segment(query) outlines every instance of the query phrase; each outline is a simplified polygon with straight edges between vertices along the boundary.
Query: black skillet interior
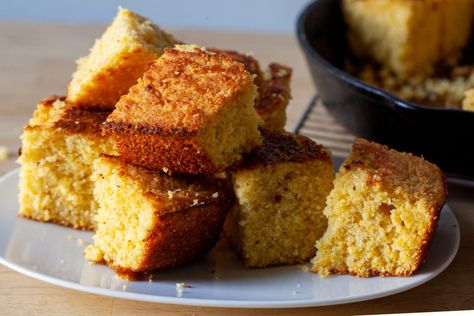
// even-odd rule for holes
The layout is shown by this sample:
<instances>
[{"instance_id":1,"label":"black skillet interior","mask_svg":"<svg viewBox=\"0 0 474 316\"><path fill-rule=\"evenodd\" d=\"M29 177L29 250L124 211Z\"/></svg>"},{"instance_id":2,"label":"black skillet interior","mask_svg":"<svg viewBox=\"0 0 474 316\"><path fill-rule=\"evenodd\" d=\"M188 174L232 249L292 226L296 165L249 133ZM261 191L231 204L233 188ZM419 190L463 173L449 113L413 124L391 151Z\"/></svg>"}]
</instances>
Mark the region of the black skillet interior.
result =
<instances>
[{"instance_id":1,"label":"black skillet interior","mask_svg":"<svg viewBox=\"0 0 474 316\"><path fill-rule=\"evenodd\" d=\"M339 0L317 0L310 4L301 14L297 23L297 36L306 57L313 79L323 102L330 113L351 132L358 136L382 143L396 149L420 155L437 164L449 175L464 178L474 178L474 112L456 110L427 108L404 102L390 94L366 84L344 72L342 67L344 58L349 51L345 34L345 27L342 17Z\"/></svg>"}]
</instances>

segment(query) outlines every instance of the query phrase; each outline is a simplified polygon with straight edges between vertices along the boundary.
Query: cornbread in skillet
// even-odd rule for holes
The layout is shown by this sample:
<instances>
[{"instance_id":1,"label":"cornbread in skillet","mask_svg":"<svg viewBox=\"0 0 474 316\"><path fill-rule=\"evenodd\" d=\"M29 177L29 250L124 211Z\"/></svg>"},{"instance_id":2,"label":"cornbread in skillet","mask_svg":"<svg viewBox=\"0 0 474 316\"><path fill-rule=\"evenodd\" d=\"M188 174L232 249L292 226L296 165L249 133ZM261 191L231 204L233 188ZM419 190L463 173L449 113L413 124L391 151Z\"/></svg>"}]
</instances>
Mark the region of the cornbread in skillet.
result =
<instances>
[{"instance_id":1,"label":"cornbread in skillet","mask_svg":"<svg viewBox=\"0 0 474 316\"><path fill-rule=\"evenodd\" d=\"M118 272L122 277L131 278L138 277L141 273L175 266L189 261L204 254L214 246L222 230L223 223L233 199L231 191L226 181L204 176L168 176L160 170L151 170L129 164L118 157L103 155L94 162L94 179L96 183L94 194L100 206L96 219L98 225L93 244L87 247L85 253L88 260L99 263L105 263Z\"/></svg>"},{"instance_id":2,"label":"cornbread in skillet","mask_svg":"<svg viewBox=\"0 0 474 316\"><path fill-rule=\"evenodd\" d=\"M193 45L178 45L173 49L167 48L162 56L152 64L150 68L128 94L122 97L104 125L104 131L113 136L117 143L120 156L130 163L154 169L165 170L169 173L213 173L221 171L240 160L243 153L249 152L262 142L258 128L258 117L254 109L256 90L252 77L242 64L220 54L205 51Z\"/></svg>"},{"instance_id":3,"label":"cornbread in skillet","mask_svg":"<svg viewBox=\"0 0 474 316\"><path fill-rule=\"evenodd\" d=\"M21 155L19 159L21 165L19 190L20 216L40 221L57 223L79 229L93 230L95 226L93 216L98 208L93 196L93 183L90 178L92 174L92 162L102 153L115 153L115 146L102 136L100 126L110 112L106 111L93 111L69 106L63 98L51 97L40 102L33 116L23 131Z\"/></svg>"},{"instance_id":4,"label":"cornbread in skillet","mask_svg":"<svg viewBox=\"0 0 474 316\"><path fill-rule=\"evenodd\" d=\"M100 39L96 41L88 56L82 58L77 61L77 69L68 88L68 102L87 108L94 107L112 110L122 94L126 94L128 90L147 69L149 63L159 57L163 52L163 48L173 46L176 42L173 37L163 31L151 21L128 10L120 8L117 15Z\"/></svg>"},{"instance_id":5,"label":"cornbread in skillet","mask_svg":"<svg viewBox=\"0 0 474 316\"><path fill-rule=\"evenodd\" d=\"M353 51L357 56L370 58L386 67L402 78L407 78L413 75L424 75L431 74L437 64L449 64L455 62L469 39L472 23L474 4L473 0L420 0L416 1L396 0L344 0L342 3L343 13L348 29L349 42Z\"/></svg>"},{"instance_id":6,"label":"cornbread in skillet","mask_svg":"<svg viewBox=\"0 0 474 316\"><path fill-rule=\"evenodd\" d=\"M470 89L466 91L465 92L465 97L463 100L462 105L462 109L465 110L474 111L474 89Z\"/></svg>"},{"instance_id":7,"label":"cornbread in skillet","mask_svg":"<svg viewBox=\"0 0 474 316\"><path fill-rule=\"evenodd\" d=\"M241 165L232 169L231 176L237 201L229 213L225 226L225 237L240 255L246 267L264 267L274 265L302 263L315 255L314 243L326 230L327 221L322 212L325 206L326 197L331 189L334 176L333 165L329 151L308 138L287 133L278 133L262 130L263 144L246 157Z\"/></svg>"},{"instance_id":8,"label":"cornbread in skillet","mask_svg":"<svg viewBox=\"0 0 474 316\"><path fill-rule=\"evenodd\" d=\"M286 109L291 98L290 91L290 81L292 73L292 69L283 65L275 63L271 63L268 68L264 73L264 79L259 99L256 103L255 108L261 120L260 126L265 129L272 131L283 131L286 123Z\"/></svg>"},{"instance_id":9,"label":"cornbread in skillet","mask_svg":"<svg viewBox=\"0 0 474 316\"><path fill-rule=\"evenodd\" d=\"M447 192L444 176L439 168L423 159L407 153L401 153L378 144L357 138L353 146L352 152L343 164L336 176L333 189L329 195L324 213L328 219L328 227L326 233L316 244L318 250L314 261L313 271L318 272L323 276L332 273L342 274L347 273L363 277L375 275L388 276L409 276L418 269L424 257L437 225L440 211L445 202Z\"/></svg>"}]
</instances>

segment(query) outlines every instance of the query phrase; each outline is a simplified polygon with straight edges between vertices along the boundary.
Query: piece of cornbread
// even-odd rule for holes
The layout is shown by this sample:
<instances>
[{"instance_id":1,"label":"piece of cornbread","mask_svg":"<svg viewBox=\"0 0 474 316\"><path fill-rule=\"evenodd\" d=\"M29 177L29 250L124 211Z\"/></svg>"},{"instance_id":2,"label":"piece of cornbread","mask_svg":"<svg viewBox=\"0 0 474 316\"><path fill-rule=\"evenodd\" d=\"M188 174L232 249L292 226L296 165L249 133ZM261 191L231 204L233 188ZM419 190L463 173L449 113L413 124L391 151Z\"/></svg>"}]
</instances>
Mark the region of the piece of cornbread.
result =
<instances>
[{"instance_id":1,"label":"piece of cornbread","mask_svg":"<svg viewBox=\"0 0 474 316\"><path fill-rule=\"evenodd\" d=\"M231 176L237 200L230 212L225 225L225 236L241 256L246 267L264 267L273 265L301 263L315 255L314 243L325 231L327 222L322 212L325 206L326 197L331 189L334 176L333 165L329 151L308 138L287 133L281 134L262 130L263 144L245 158L241 165L232 169Z\"/></svg>"},{"instance_id":2,"label":"piece of cornbread","mask_svg":"<svg viewBox=\"0 0 474 316\"><path fill-rule=\"evenodd\" d=\"M254 102L256 91L252 76L247 72L242 64L222 55L205 51L193 45L179 45L172 49L165 49L165 53L155 62L128 94L122 97L104 125L104 131L110 134L117 142L120 155L128 162L153 169L162 169L170 173L213 173L221 171L240 160L243 154L250 151L262 141L258 129L258 117L254 108Z\"/></svg>"},{"instance_id":3,"label":"piece of cornbread","mask_svg":"<svg viewBox=\"0 0 474 316\"><path fill-rule=\"evenodd\" d=\"M163 31L151 21L126 9L120 8L117 15L100 39L96 41L88 56L82 58L77 61L77 69L68 88L67 98L69 103L88 108L93 107L112 110L122 94L126 94L128 90L146 70L150 62L159 57L163 52L163 48L175 46L176 40L170 35Z\"/></svg>"},{"instance_id":4,"label":"piece of cornbread","mask_svg":"<svg viewBox=\"0 0 474 316\"><path fill-rule=\"evenodd\" d=\"M342 4L343 14L348 27L349 42L354 53L360 57L369 57L396 73L400 78L407 78L413 75L422 75L431 74L437 64L443 64L455 62L469 38L474 10L474 2L470 0L419 0L415 1L397 0L344 0Z\"/></svg>"},{"instance_id":5,"label":"piece of cornbread","mask_svg":"<svg viewBox=\"0 0 474 316\"><path fill-rule=\"evenodd\" d=\"M326 275L330 273L348 274L365 277L373 275L408 276L417 270L426 254L427 249L436 228L440 211L446 200L446 185L444 177L439 168L423 159L407 153L401 153L378 144L357 138L353 146L352 152L341 167L334 182L334 188L329 195L324 213L328 219L328 228L325 234L316 244L318 250L314 261L313 271Z\"/></svg>"},{"instance_id":6,"label":"piece of cornbread","mask_svg":"<svg viewBox=\"0 0 474 316\"><path fill-rule=\"evenodd\" d=\"M71 107L64 102L64 98L51 97L40 102L28 125L23 129L21 153L19 160L21 166L19 190L20 216L40 221L51 222L80 229L92 230L95 226L93 217L97 209L97 204L93 197L93 184L90 178L92 171L92 162L102 153L115 153L115 146L101 135L100 125L110 112L94 111Z\"/></svg>"},{"instance_id":7,"label":"piece of cornbread","mask_svg":"<svg viewBox=\"0 0 474 316\"><path fill-rule=\"evenodd\" d=\"M118 272L124 278L135 278L143 273L175 266L189 261L203 255L214 246L220 235L227 212L233 201L233 196L227 181L203 176L168 176L160 170L151 170L126 163L119 157L103 155L94 162L94 179L96 183L94 194L100 206L96 219L98 227L94 238L94 243L86 248L86 258L94 262L105 263Z\"/></svg>"},{"instance_id":8,"label":"piece of cornbread","mask_svg":"<svg viewBox=\"0 0 474 316\"><path fill-rule=\"evenodd\" d=\"M465 110L470 111L474 111L474 89L469 89L465 91L465 97L462 102L462 109Z\"/></svg>"},{"instance_id":9,"label":"piece of cornbread","mask_svg":"<svg viewBox=\"0 0 474 316\"><path fill-rule=\"evenodd\" d=\"M256 103L255 108L261 120L260 127L272 131L283 131L286 123L286 110L291 97L290 90L290 81L292 73L292 69L286 66L275 63L271 63L263 74L264 79L259 99Z\"/></svg>"}]
</instances>

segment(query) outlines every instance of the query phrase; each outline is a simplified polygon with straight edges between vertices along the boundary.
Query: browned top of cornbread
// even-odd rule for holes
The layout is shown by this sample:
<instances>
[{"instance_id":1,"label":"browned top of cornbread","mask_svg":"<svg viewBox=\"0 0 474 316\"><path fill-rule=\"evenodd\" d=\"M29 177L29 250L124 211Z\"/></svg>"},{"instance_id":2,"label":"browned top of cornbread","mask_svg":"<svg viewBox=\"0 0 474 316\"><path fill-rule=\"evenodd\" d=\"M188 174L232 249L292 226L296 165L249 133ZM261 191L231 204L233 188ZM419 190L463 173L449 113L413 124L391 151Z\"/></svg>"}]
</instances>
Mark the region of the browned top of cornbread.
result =
<instances>
[{"instance_id":1,"label":"browned top of cornbread","mask_svg":"<svg viewBox=\"0 0 474 316\"><path fill-rule=\"evenodd\" d=\"M434 206L433 211L438 211L444 204L447 192L446 182L442 171L435 165L421 158L408 153L404 153L391 149L386 146L368 141L364 139L359 138L354 141L351 156L344 162L342 170L346 171L361 168L368 173L367 183L370 185L379 184L383 186L388 192L394 192L401 189L405 192L409 192L409 198L415 200L424 199L430 204Z\"/></svg>"},{"instance_id":2,"label":"browned top of cornbread","mask_svg":"<svg viewBox=\"0 0 474 316\"><path fill-rule=\"evenodd\" d=\"M101 158L114 165L117 170L123 175L131 178L137 181L142 185L145 195L156 202L158 215L180 211L191 207L202 206L212 204L230 205L234 197L229 183L227 179L219 179L212 176L200 175L176 175L170 176L161 170L153 170L133 165L126 162L121 157L101 154Z\"/></svg>"},{"instance_id":3,"label":"browned top of cornbread","mask_svg":"<svg viewBox=\"0 0 474 316\"><path fill-rule=\"evenodd\" d=\"M240 52L229 50L224 50L213 48L207 48L208 51L211 51L228 57L235 61L242 63L247 71L252 74L256 76L253 82L262 90L263 80L263 76L260 67L259 62L255 58L248 54L238 53Z\"/></svg>"},{"instance_id":4,"label":"browned top of cornbread","mask_svg":"<svg viewBox=\"0 0 474 316\"><path fill-rule=\"evenodd\" d=\"M85 109L72 106L69 105L65 97L53 95L53 96L48 97L39 102L38 107L39 111L52 111L56 106L59 113L57 120L54 116L48 118L53 121L43 122L44 125L56 129L60 129L66 133L77 134L86 134L89 136L95 135L101 138L101 125L110 113L110 111L102 111ZM25 128L35 128L35 126L29 126Z\"/></svg>"},{"instance_id":5,"label":"browned top of cornbread","mask_svg":"<svg viewBox=\"0 0 474 316\"><path fill-rule=\"evenodd\" d=\"M239 165L232 168L234 171L249 170L272 164L283 162L303 162L315 160L331 161L331 154L327 149L308 138L304 136L287 133L279 133L261 129L261 133L263 140L262 145L258 147L250 153L244 156L243 162Z\"/></svg>"},{"instance_id":6,"label":"browned top of cornbread","mask_svg":"<svg viewBox=\"0 0 474 316\"><path fill-rule=\"evenodd\" d=\"M195 46L183 46L177 45L175 49L166 48L163 55L151 65L149 70L139 80L137 84L130 89L128 94L121 97L114 110L107 120L105 127L115 130L133 129L153 134L186 136L195 134L205 121L227 106L231 106L236 99L253 87L253 79L242 64L234 61L230 58L222 55L204 51Z\"/></svg>"},{"instance_id":7,"label":"browned top of cornbread","mask_svg":"<svg viewBox=\"0 0 474 316\"><path fill-rule=\"evenodd\" d=\"M259 101L255 105L256 113L262 114L273 111L274 109L279 107L282 103L287 101L290 96L290 89L289 84L292 73L292 69L283 65L275 63L271 63L268 68L268 79L264 81L263 87L261 90Z\"/></svg>"}]
</instances>

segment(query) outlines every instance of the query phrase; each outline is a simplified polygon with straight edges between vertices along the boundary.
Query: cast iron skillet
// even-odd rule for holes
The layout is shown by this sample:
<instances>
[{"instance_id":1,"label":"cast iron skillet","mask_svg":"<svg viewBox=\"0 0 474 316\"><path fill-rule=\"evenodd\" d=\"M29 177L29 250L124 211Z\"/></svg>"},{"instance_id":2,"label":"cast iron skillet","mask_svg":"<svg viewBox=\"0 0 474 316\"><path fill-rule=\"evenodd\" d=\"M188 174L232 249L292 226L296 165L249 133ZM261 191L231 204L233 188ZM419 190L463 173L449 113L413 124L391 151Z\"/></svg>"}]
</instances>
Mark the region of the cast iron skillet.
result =
<instances>
[{"instance_id":1,"label":"cast iron skillet","mask_svg":"<svg viewBox=\"0 0 474 316\"><path fill-rule=\"evenodd\" d=\"M354 134L389 146L396 149L420 155L437 164L449 175L459 177L474 178L474 112L446 109L427 108L402 101L393 95L382 90L368 85L346 73L342 69L344 55L349 52L345 34L345 25L342 18L339 0L317 0L306 7L299 17L297 23L297 37L307 59L314 82L327 109L334 117Z\"/></svg>"}]
</instances>

